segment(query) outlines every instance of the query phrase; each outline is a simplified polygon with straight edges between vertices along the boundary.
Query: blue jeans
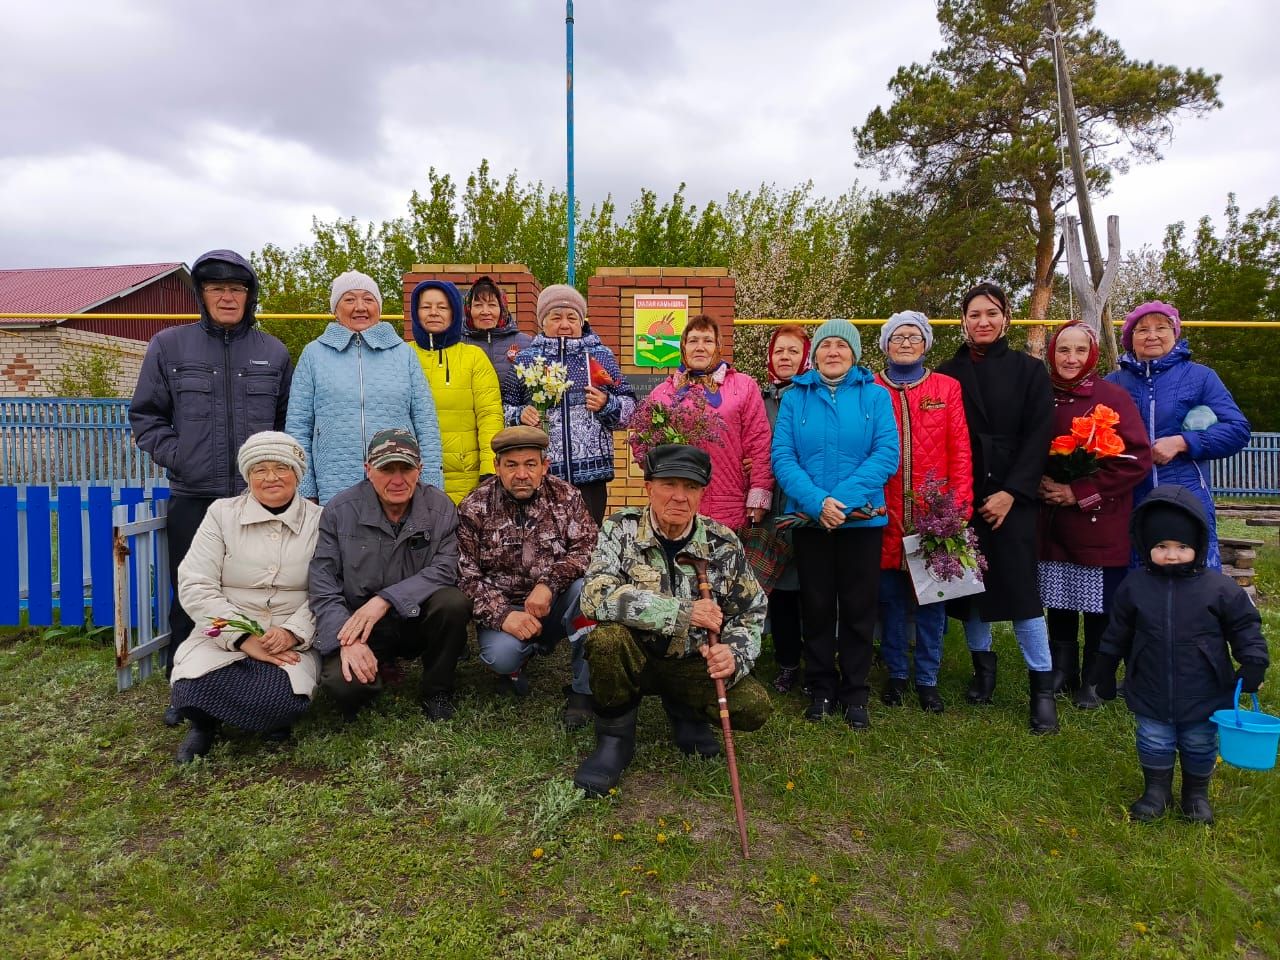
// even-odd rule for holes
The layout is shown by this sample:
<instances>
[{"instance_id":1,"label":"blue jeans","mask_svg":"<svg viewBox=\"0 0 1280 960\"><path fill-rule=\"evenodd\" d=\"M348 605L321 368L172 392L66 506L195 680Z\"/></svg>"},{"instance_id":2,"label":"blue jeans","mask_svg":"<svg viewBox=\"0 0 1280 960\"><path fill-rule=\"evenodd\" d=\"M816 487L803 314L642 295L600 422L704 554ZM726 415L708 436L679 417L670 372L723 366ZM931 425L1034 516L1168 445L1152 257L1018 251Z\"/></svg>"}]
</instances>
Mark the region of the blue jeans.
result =
<instances>
[{"instance_id":1,"label":"blue jeans","mask_svg":"<svg viewBox=\"0 0 1280 960\"><path fill-rule=\"evenodd\" d=\"M881 570L879 584L879 601L883 627L880 649L891 679L905 679L909 678L908 645L906 624L908 613L914 609L916 634L915 653L915 684L922 686L937 686L946 622L945 603L941 602L919 606L915 598L914 590L906 573L899 571Z\"/></svg>"},{"instance_id":2,"label":"blue jeans","mask_svg":"<svg viewBox=\"0 0 1280 960\"><path fill-rule=\"evenodd\" d=\"M573 634L572 622L580 615L579 599L585 581L580 578L554 600L549 615L542 619L543 631L527 643L501 630L482 628L477 631L480 660L496 673L504 676L517 673L536 652L550 653L560 640ZM571 651L572 691L590 696L589 669L584 654L585 632L573 641Z\"/></svg>"},{"instance_id":3,"label":"blue jeans","mask_svg":"<svg viewBox=\"0 0 1280 960\"><path fill-rule=\"evenodd\" d=\"M1029 670L1039 672L1050 671L1052 667L1046 622L1043 616L1012 621L1012 627ZM991 625L982 621L976 617L964 622L966 641L970 651L990 651L992 644Z\"/></svg>"},{"instance_id":4,"label":"blue jeans","mask_svg":"<svg viewBox=\"0 0 1280 960\"><path fill-rule=\"evenodd\" d=\"M1159 770L1173 769L1175 761L1175 749L1181 756L1183 774L1206 778L1214 772L1218 750L1218 734L1216 725L1208 720L1183 723L1169 723L1137 714L1136 744L1141 766Z\"/></svg>"}]
</instances>

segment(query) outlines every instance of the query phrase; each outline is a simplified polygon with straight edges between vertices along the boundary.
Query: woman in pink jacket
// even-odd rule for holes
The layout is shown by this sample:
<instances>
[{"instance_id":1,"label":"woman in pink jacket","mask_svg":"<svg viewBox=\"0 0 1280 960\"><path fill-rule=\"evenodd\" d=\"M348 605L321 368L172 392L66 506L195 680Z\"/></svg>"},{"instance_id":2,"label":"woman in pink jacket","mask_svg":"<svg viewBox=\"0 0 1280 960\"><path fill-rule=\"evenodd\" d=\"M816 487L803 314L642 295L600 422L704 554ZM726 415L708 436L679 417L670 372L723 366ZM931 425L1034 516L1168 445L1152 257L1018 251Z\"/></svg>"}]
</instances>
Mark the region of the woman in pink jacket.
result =
<instances>
[{"instance_id":1,"label":"woman in pink jacket","mask_svg":"<svg viewBox=\"0 0 1280 960\"><path fill-rule=\"evenodd\" d=\"M699 512L737 531L748 522L758 523L771 505L773 486L770 458L771 431L758 384L749 376L732 368L720 355L720 338L717 324L710 316L698 315L690 319L681 337L681 366L653 391L652 399L670 407L702 395L709 411L723 419L725 427L719 440L708 449L712 462L711 478Z\"/></svg>"}]
</instances>

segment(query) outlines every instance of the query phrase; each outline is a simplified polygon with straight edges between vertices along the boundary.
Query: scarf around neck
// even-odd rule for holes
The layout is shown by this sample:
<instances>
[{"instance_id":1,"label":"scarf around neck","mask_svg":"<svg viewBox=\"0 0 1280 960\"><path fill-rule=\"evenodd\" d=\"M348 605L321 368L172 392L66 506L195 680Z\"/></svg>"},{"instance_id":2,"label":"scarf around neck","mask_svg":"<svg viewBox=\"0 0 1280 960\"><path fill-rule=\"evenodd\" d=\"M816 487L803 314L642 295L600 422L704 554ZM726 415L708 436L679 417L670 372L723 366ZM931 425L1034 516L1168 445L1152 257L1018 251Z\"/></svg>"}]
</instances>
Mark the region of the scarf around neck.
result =
<instances>
[{"instance_id":1,"label":"scarf around neck","mask_svg":"<svg viewBox=\"0 0 1280 960\"><path fill-rule=\"evenodd\" d=\"M678 370L674 400L679 401L694 387L702 387L708 407L718 408L724 402L719 390L727 375L729 368L727 361L720 360L704 371L691 371L682 363Z\"/></svg>"}]
</instances>

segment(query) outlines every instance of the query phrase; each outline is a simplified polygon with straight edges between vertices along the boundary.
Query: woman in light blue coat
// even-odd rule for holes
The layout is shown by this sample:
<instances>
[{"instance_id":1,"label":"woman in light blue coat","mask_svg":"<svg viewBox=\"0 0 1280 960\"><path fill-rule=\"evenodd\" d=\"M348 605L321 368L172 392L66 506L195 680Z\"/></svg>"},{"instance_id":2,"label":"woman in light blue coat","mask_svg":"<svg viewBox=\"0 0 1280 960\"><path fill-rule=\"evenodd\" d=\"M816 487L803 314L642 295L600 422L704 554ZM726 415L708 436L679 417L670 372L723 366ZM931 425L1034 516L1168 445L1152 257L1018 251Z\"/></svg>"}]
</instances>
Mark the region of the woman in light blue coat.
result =
<instances>
[{"instance_id":1,"label":"woman in light blue coat","mask_svg":"<svg viewBox=\"0 0 1280 960\"><path fill-rule=\"evenodd\" d=\"M390 323L380 321L382 299L376 283L368 276L351 270L335 279L331 289L331 308L336 318L321 336L304 348L296 369L290 395L285 430L299 442L306 452L307 472L298 490L303 497L317 498L321 504L364 479L365 452L369 441L379 430L398 427L413 431L421 447L423 483L443 488L442 451L438 420L432 394L414 352Z\"/></svg>"},{"instance_id":2,"label":"woman in light blue coat","mask_svg":"<svg viewBox=\"0 0 1280 960\"><path fill-rule=\"evenodd\" d=\"M804 636L805 683L812 699L805 718L817 721L838 711L853 729L868 728L868 681L877 608L881 538L887 522L884 487L899 465L899 436L889 394L877 385L871 372L857 363L861 356L860 335L848 320L828 320L813 336L812 369L793 378L791 389L782 397L772 443L772 463L776 481L785 495L787 510L804 518L794 530L795 557L799 575Z\"/></svg>"}]
</instances>

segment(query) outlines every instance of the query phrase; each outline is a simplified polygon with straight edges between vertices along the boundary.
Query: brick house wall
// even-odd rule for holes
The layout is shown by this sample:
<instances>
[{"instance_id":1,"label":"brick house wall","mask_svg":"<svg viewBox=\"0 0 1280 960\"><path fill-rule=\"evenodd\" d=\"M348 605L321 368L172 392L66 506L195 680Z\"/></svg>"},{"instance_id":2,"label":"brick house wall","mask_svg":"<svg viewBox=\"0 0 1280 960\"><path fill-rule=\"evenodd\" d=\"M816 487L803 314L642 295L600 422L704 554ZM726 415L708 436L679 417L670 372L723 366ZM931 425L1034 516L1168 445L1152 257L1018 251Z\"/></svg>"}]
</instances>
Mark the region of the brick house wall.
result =
<instances>
[{"instance_id":1,"label":"brick house wall","mask_svg":"<svg viewBox=\"0 0 1280 960\"><path fill-rule=\"evenodd\" d=\"M53 397L52 386L62 365L89 350L100 350L113 354L119 368L114 381L116 395L123 397L131 396L140 371L147 344L142 341L112 336L95 332L53 325L29 330L6 330L0 334L0 397Z\"/></svg>"},{"instance_id":2,"label":"brick house wall","mask_svg":"<svg viewBox=\"0 0 1280 960\"><path fill-rule=\"evenodd\" d=\"M500 264L414 264L403 278L402 311L405 317L403 335L407 341L412 338L408 315L410 294L415 286L425 280L438 280L452 282L462 290L463 294L482 276L489 276L503 291L510 311L521 330L532 335L537 332L536 303L543 287L525 265L516 263ZM390 304L384 304L384 311L388 313Z\"/></svg>"}]
</instances>

